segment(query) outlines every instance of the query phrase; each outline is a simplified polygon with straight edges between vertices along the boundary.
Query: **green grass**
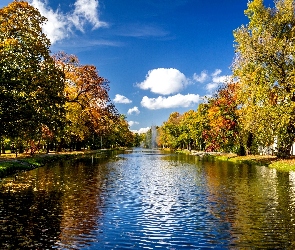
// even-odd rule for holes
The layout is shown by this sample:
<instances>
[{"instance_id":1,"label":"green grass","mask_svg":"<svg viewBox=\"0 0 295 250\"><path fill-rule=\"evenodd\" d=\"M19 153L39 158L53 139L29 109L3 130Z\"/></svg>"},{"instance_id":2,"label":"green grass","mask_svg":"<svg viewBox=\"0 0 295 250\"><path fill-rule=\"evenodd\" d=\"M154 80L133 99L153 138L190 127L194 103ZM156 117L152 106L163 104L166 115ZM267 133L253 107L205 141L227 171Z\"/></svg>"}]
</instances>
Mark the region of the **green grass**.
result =
<instances>
[{"instance_id":1,"label":"green grass","mask_svg":"<svg viewBox=\"0 0 295 250\"><path fill-rule=\"evenodd\" d=\"M8 162L3 161L5 162L0 162L0 178L2 178L6 176L14 174L19 171L21 171L33 169L33 166L28 164L21 161L6 161Z\"/></svg>"},{"instance_id":2,"label":"green grass","mask_svg":"<svg viewBox=\"0 0 295 250\"><path fill-rule=\"evenodd\" d=\"M293 158L288 159L275 161L270 164L269 167L272 168L276 169L280 171L288 172L291 171L295 171L295 158L291 157Z\"/></svg>"},{"instance_id":3,"label":"green grass","mask_svg":"<svg viewBox=\"0 0 295 250\"><path fill-rule=\"evenodd\" d=\"M20 154L17 158L12 154L2 154L0 158L0 179L7 176L12 175L20 171L24 171L29 170L43 166L47 163L49 163L62 160L73 159L87 155L92 154L99 152L99 151L81 151L77 152L67 152L52 154L36 154L31 156L24 154Z\"/></svg>"},{"instance_id":4,"label":"green grass","mask_svg":"<svg viewBox=\"0 0 295 250\"><path fill-rule=\"evenodd\" d=\"M267 166L277 159L276 156L264 155L254 155L242 156L238 156L234 154L222 154L224 155L219 155L215 157L219 160L228 161L236 163L242 163L250 165L265 165Z\"/></svg>"},{"instance_id":5,"label":"green grass","mask_svg":"<svg viewBox=\"0 0 295 250\"><path fill-rule=\"evenodd\" d=\"M229 161L235 163L240 163L250 165L268 166L270 168L277 169L275 170L287 172L291 171L295 171L295 156L292 156L288 159L279 159L275 156L267 155L257 155L239 156L235 155L237 154L229 153L216 153L212 154L208 153L210 158L211 157L217 160L224 161ZM191 153L187 150L176 150L177 153L187 154Z\"/></svg>"},{"instance_id":6,"label":"green grass","mask_svg":"<svg viewBox=\"0 0 295 250\"><path fill-rule=\"evenodd\" d=\"M271 156L251 155L246 156L226 155L219 155L221 156L216 156L216 159L221 160L229 161L237 163L242 163L250 165L260 165L267 166L270 168L277 169L275 170L287 172L291 171L295 171L295 158L293 155L291 158L287 159L279 159L275 156Z\"/></svg>"}]
</instances>

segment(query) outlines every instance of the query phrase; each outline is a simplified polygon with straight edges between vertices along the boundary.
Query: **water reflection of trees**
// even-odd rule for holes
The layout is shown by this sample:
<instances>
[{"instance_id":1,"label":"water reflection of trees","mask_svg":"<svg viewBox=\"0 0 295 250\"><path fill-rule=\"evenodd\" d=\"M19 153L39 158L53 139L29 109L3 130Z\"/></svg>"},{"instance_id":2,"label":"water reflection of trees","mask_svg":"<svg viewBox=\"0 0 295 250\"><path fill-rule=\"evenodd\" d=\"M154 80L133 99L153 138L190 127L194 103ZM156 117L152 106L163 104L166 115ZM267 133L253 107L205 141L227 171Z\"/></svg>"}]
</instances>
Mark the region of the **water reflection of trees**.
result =
<instances>
[{"instance_id":1,"label":"water reflection of trees","mask_svg":"<svg viewBox=\"0 0 295 250\"><path fill-rule=\"evenodd\" d=\"M92 238L84 239L80 235L93 235L94 239L97 236L93 234L93 231L97 230L97 218L100 214L99 208L102 202L101 197L101 193L104 181L104 174L101 168L88 168L83 164L78 164L75 168L69 169L70 173L64 175L68 176L67 181L67 185L65 194L63 198L63 216L61 222L60 244L63 246L77 246L86 244Z\"/></svg>"},{"instance_id":2,"label":"water reflection of trees","mask_svg":"<svg viewBox=\"0 0 295 250\"><path fill-rule=\"evenodd\" d=\"M42 248L50 248L54 243L54 239L57 239L60 233L60 227L59 229L60 221L61 205L60 200L62 193L57 191L45 192L33 192L32 188L29 188L21 192L13 193L14 192L0 193L0 215L1 221L0 234L1 238L0 249Z\"/></svg>"},{"instance_id":3,"label":"water reflection of trees","mask_svg":"<svg viewBox=\"0 0 295 250\"><path fill-rule=\"evenodd\" d=\"M51 167L37 169L19 176L19 180L10 180L2 185L0 195L0 220L1 224L0 231L1 240L0 249L38 248L42 249L55 247L70 248L78 248L87 244L87 241L92 241L91 237L85 238L80 235L92 235L97 228L97 218L100 213L99 208L102 201L100 196L103 188L105 170L103 166L97 167L98 162L93 164L89 162L78 162L74 164L61 163L59 166L55 167L53 172Z\"/></svg>"},{"instance_id":4,"label":"water reflection of trees","mask_svg":"<svg viewBox=\"0 0 295 250\"><path fill-rule=\"evenodd\" d=\"M295 247L295 229L293 225L295 217L295 179L292 173L282 173L271 170L265 167L255 167L231 165L225 162L221 162L217 164L207 163L205 167L207 181L210 194L209 199L212 205L210 210L213 214L231 225L230 231L232 240L232 246L246 247L250 245L254 247L279 246L283 248Z\"/></svg>"}]
</instances>

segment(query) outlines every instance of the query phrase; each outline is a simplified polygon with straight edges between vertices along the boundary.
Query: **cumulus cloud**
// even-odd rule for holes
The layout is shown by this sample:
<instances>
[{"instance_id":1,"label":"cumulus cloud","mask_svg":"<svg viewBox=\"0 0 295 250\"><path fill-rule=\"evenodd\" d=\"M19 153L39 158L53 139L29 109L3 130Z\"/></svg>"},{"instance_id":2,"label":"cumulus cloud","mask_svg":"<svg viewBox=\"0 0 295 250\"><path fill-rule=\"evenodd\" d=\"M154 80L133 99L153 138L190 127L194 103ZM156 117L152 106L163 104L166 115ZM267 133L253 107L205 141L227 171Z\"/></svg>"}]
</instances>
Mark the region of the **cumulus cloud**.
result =
<instances>
[{"instance_id":1,"label":"cumulus cloud","mask_svg":"<svg viewBox=\"0 0 295 250\"><path fill-rule=\"evenodd\" d=\"M136 85L138 86L138 87L145 90L149 90L154 93L165 95L167 95L178 92L184 88L188 83L189 81L185 76L185 75L178 70L173 68L158 68L156 69L150 70L146 76L146 79L142 82Z\"/></svg>"},{"instance_id":2,"label":"cumulus cloud","mask_svg":"<svg viewBox=\"0 0 295 250\"><path fill-rule=\"evenodd\" d=\"M93 29L99 28L100 27L107 26L107 23L100 21L98 15L98 10L97 12L99 5L98 0L76 0L75 5L74 3L75 8L73 13L69 18L78 30L84 31L84 27L87 22L91 23L93 25Z\"/></svg>"},{"instance_id":3,"label":"cumulus cloud","mask_svg":"<svg viewBox=\"0 0 295 250\"><path fill-rule=\"evenodd\" d=\"M132 102L131 100L124 96L119 94L116 94L115 99L113 100L116 104L117 103L127 104Z\"/></svg>"},{"instance_id":4,"label":"cumulus cloud","mask_svg":"<svg viewBox=\"0 0 295 250\"><path fill-rule=\"evenodd\" d=\"M131 115L134 114L139 114L140 112L138 108L138 106L137 108L136 106L128 110L127 114Z\"/></svg>"},{"instance_id":5,"label":"cumulus cloud","mask_svg":"<svg viewBox=\"0 0 295 250\"><path fill-rule=\"evenodd\" d=\"M207 91L212 92L213 92L217 89L219 85L226 82L229 78L229 76L225 75L219 75L223 72L219 69L216 69L214 73L210 76L212 76L212 82L211 82L208 84L206 86Z\"/></svg>"},{"instance_id":6,"label":"cumulus cloud","mask_svg":"<svg viewBox=\"0 0 295 250\"><path fill-rule=\"evenodd\" d=\"M214 73L213 72L212 76L215 77L221 74L222 70L218 69L216 69Z\"/></svg>"},{"instance_id":7,"label":"cumulus cloud","mask_svg":"<svg viewBox=\"0 0 295 250\"><path fill-rule=\"evenodd\" d=\"M130 121L128 122L129 126L138 125L140 123L135 121L134 121Z\"/></svg>"},{"instance_id":8,"label":"cumulus cloud","mask_svg":"<svg viewBox=\"0 0 295 250\"><path fill-rule=\"evenodd\" d=\"M227 81L228 77L229 76L224 75L220 75L222 71L219 69L217 69L212 75L212 79L213 83L223 83Z\"/></svg>"},{"instance_id":9,"label":"cumulus cloud","mask_svg":"<svg viewBox=\"0 0 295 250\"><path fill-rule=\"evenodd\" d=\"M158 98L149 98L146 96L144 96L141 102L142 106L152 110L166 108L188 107L199 102L201 96L193 94L189 94L185 95L177 94L177 95L166 97L159 96Z\"/></svg>"},{"instance_id":10,"label":"cumulus cloud","mask_svg":"<svg viewBox=\"0 0 295 250\"><path fill-rule=\"evenodd\" d=\"M43 30L44 32L50 40L52 44L59 40L63 39L67 36L68 32L68 28L69 22L68 24L67 16L63 15L59 10L54 11L49 7L45 4L47 3L39 0L32 0L31 2L32 6L38 9L41 14L41 15L45 16L48 20L43 26Z\"/></svg>"},{"instance_id":11,"label":"cumulus cloud","mask_svg":"<svg viewBox=\"0 0 295 250\"><path fill-rule=\"evenodd\" d=\"M200 75L198 75L195 73L194 72L193 79L197 82L204 83L209 77L206 71L202 71Z\"/></svg>"},{"instance_id":12,"label":"cumulus cloud","mask_svg":"<svg viewBox=\"0 0 295 250\"><path fill-rule=\"evenodd\" d=\"M100 27L107 26L107 23L99 20L99 16L98 12L99 4L98 0L77 0L74 4L75 7L73 11L68 13L63 13L59 10L54 11L53 9L49 7L46 0L30 0L31 5L36 8L40 11L41 15L45 16L48 20L43 27L44 32L50 40L52 44L56 43L56 42L65 38L71 34L73 27L83 32L86 24L89 23L93 26L93 29L96 29Z\"/></svg>"},{"instance_id":13,"label":"cumulus cloud","mask_svg":"<svg viewBox=\"0 0 295 250\"><path fill-rule=\"evenodd\" d=\"M216 88L217 90L217 88L219 84L217 83L213 83L215 82L207 84L206 89L208 90L206 91L213 92Z\"/></svg>"},{"instance_id":14,"label":"cumulus cloud","mask_svg":"<svg viewBox=\"0 0 295 250\"><path fill-rule=\"evenodd\" d=\"M138 130L130 130L134 133L138 133L139 134L148 132L150 129L150 127L145 127L147 128L141 128Z\"/></svg>"}]
</instances>

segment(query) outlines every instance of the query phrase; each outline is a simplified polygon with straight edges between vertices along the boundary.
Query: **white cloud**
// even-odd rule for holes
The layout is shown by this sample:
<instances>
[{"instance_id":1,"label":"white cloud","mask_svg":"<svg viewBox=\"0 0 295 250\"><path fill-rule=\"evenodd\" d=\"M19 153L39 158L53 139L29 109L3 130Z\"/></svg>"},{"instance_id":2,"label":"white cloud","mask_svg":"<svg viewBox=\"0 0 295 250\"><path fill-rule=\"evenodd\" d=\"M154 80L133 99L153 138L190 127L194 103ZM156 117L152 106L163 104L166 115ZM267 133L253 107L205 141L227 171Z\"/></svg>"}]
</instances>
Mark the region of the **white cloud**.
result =
<instances>
[{"instance_id":1,"label":"white cloud","mask_svg":"<svg viewBox=\"0 0 295 250\"><path fill-rule=\"evenodd\" d=\"M119 30L119 35L124 36L134 37L138 38L143 37L164 37L168 35L169 33L161 28L153 25L148 25L135 23L131 23L131 24L122 25L120 32Z\"/></svg>"},{"instance_id":2,"label":"white cloud","mask_svg":"<svg viewBox=\"0 0 295 250\"><path fill-rule=\"evenodd\" d=\"M228 81L229 77L230 76L224 75L219 75L223 72L219 69L216 69L214 73L210 76L212 76L212 82L211 82L208 84L207 84L206 88L209 92L213 92L217 89L219 85Z\"/></svg>"},{"instance_id":3,"label":"white cloud","mask_svg":"<svg viewBox=\"0 0 295 250\"><path fill-rule=\"evenodd\" d=\"M140 123L135 121L134 121L130 121L128 122L129 126L138 125Z\"/></svg>"},{"instance_id":4,"label":"white cloud","mask_svg":"<svg viewBox=\"0 0 295 250\"><path fill-rule=\"evenodd\" d=\"M202 71L200 75L198 75L195 73L194 72L193 79L197 82L203 83L208 79L208 75L206 71Z\"/></svg>"},{"instance_id":5,"label":"white cloud","mask_svg":"<svg viewBox=\"0 0 295 250\"><path fill-rule=\"evenodd\" d=\"M95 29L101 27L107 26L107 23L100 21L98 15L98 11L99 4L98 0L76 0L75 5L74 3L75 8L73 14L71 15L70 20L72 21L76 28L82 31L84 30L84 27L87 22L91 23L93 25L93 29Z\"/></svg>"},{"instance_id":6,"label":"white cloud","mask_svg":"<svg viewBox=\"0 0 295 250\"><path fill-rule=\"evenodd\" d=\"M59 10L54 11L49 7L45 4L47 3L40 0L31 0L31 2L32 6L38 9L41 14L41 15L45 16L48 20L43 26L43 30L44 32L50 40L52 44L59 40L63 39L67 36L68 32L68 21L66 16L59 12Z\"/></svg>"},{"instance_id":7,"label":"white cloud","mask_svg":"<svg viewBox=\"0 0 295 250\"><path fill-rule=\"evenodd\" d=\"M113 100L115 103L119 103L126 104L131 103L133 102L126 97L122 95L118 94L116 94L115 99Z\"/></svg>"},{"instance_id":8,"label":"white cloud","mask_svg":"<svg viewBox=\"0 0 295 250\"><path fill-rule=\"evenodd\" d=\"M228 77L229 76L215 76L217 77L213 77L212 80L214 83L225 83L227 81Z\"/></svg>"},{"instance_id":9,"label":"white cloud","mask_svg":"<svg viewBox=\"0 0 295 250\"><path fill-rule=\"evenodd\" d=\"M217 88L219 84L217 83L209 83L209 85L208 83L206 87L207 91L212 92L216 89L217 89Z\"/></svg>"},{"instance_id":10,"label":"white cloud","mask_svg":"<svg viewBox=\"0 0 295 250\"><path fill-rule=\"evenodd\" d=\"M177 95L166 97L159 96L158 98L149 98L146 96L144 96L141 102L142 106L152 110L166 108L188 107L199 102L201 96L193 94L189 94L185 95L177 94Z\"/></svg>"},{"instance_id":11,"label":"white cloud","mask_svg":"<svg viewBox=\"0 0 295 250\"><path fill-rule=\"evenodd\" d=\"M136 106L128 110L127 114L131 115L132 114L139 114L140 112L138 108L138 106L137 108Z\"/></svg>"},{"instance_id":12,"label":"white cloud","mask_svg":"<svg viewBox=\"0 0 295 250\"><path fill-rule=\"evenodd\" d=\"M211 75L214 77L220 75L222 71L220 69L216 69L214 73Z\"/></svg>"},{"instance_id":13,"label":"white cloud","mask_svg":"<svg viewBox=\"0 0 295 250\"><path fill-rule=\"evenodd\" d=\"M148 132L150 129L150 127L145 127L147 128L141 128L138 130L130 130L134 133L138 133L139 134Z\"/></svg>"},{"instance_id":14,"label":"white cloud","mask_svg":"<svg viewBox=\"0 0 295 250\"><path fill-rule=\"evenodd\" d=\"M93 28L94 29L105 26L108 24L99 20L98 12L99 4L98 0L77 0L74 4L75 7L73 11L68 13L63 13L58 10L54 11L53 9L48 6L47 0L30 0L31 5L36 8L40 11L41 15L45 16L48 20L43 26L43 30L44 32L50 40L52 44L67 37L72 31L73 26L77 29L83 32L86 24L88 23L92 24Z\"/></svg>"},{"instance_id":15,"label":"white cloud","mask_svg":"<svg viewBox=\"0 0 295 250\"><path fill-rule=\"evenodd\" d=\"M184 88L188 83L189 81L185 76L185 75L178 70L173 68L157 68L159 69L154 69L149 71L147 75L146 76L146 80L136 85L142 89L146 90L150 89L150 91L155 93L160 94L166 95L178 92Z\"/></svg>"}]
</instances>

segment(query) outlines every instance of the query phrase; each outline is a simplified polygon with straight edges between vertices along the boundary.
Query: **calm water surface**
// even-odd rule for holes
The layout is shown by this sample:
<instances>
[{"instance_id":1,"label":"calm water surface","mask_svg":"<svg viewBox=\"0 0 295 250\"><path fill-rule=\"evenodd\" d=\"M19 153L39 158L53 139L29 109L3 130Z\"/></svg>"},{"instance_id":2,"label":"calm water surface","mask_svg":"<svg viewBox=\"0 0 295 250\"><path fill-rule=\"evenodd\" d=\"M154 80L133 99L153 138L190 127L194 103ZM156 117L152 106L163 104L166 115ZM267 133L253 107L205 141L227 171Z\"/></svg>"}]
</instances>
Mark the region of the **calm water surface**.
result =
<instances>
[{"instance_id":1,"label":"calm water surface","mask_svg":"<svg viewBox=\"0 0 295 250\"><path fill-rule=\"evenodd\" d=\"M196 157L164 154L159 151L145 151L138 149L113 156L109 158L98 155L88 158L56 164L20 174L17 178L5 178L0 183L0 249L211 249L295 249L295 172L283 173L263 167L236 165L225 162L216 162Z\"/></svg>"}]
</instances>

